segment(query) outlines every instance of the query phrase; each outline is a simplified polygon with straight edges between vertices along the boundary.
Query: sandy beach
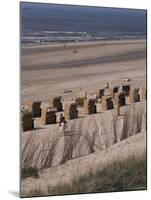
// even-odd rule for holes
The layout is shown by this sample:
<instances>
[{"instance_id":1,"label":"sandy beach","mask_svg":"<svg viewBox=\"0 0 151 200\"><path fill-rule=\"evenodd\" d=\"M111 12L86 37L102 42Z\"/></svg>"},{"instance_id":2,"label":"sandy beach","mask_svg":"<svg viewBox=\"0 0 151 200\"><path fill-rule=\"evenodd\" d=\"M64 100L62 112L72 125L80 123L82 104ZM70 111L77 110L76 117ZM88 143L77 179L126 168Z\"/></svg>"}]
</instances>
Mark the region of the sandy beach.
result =
<instances>
[{"instance_id":1,"label":"sandy beach","mask_svg":"<svg viewBox=\"0 0 151 200\"><path fill-rule=\"evenodd\" d=\"M20 136L20 197L29 197L51 195L57 195L89 193L146 190L147 188L146 153L146 109L147 89L146 85L147 61L147 43L146 10L127 9L68 5L48 4L21 2L20 13L20 89L21 93Z\"/></svg>"},{"instance_id":2,"label":"sandy beach","mask_svg":"<svg viewBox=\"0 0 151 200\"><path fill-rule=\"evenodd\" d=\"M64 43L57 43L29 46L21 46L21 88L22 102L32 99L48 100L51 96L58 95L67 96L69 95L64 93L65 90L71 90L70 97L74 96L79 90L85 90L90 94L95 92L99 88L103 87L107 81L111 84L114 85L121 83L122 79L126 77L133 79L133 83L136 84L145 80L146 76L146 40L141 39L139 40L128 40L88 42L75 42L67 43L64 48Z\"/></svg>"}]
</instances>

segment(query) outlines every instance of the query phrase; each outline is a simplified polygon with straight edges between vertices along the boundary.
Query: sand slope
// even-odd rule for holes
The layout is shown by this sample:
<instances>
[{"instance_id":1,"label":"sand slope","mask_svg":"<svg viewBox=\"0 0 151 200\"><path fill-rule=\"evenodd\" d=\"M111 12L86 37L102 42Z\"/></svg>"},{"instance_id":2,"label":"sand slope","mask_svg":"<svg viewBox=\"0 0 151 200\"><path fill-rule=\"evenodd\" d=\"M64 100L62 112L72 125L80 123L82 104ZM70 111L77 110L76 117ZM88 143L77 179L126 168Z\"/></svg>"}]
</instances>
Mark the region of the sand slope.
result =
<instances>
[{"instance_id":1,"label":"sand slope","mask_svg":"<svg viewBox=\"0 0 151 200\"><path fill-rule=\"evenodd\" d=\"M53 187L61 183L62 185L65 183L70 183L72 179L77 178L91 171L91 172L95 173L95 172L98 168L102 170L106 166L117 160L120 161L124 160L131 156L135 159L136 159L142 156L145 156L146 152L146 135L145 133L141 133L127 139L122 141L122 142L116 144L110 148L106 151L94 153L84 157L69 161L65 164L57 167L44 170L40 173L40 179L28 178L22 181L21 186L22 190L21 192L21 196L31 196L36 195L36 191L40 191L40 195L48 195L46 194L52 195L48 193L48 189Z\"/></svg>"}]
</instances>

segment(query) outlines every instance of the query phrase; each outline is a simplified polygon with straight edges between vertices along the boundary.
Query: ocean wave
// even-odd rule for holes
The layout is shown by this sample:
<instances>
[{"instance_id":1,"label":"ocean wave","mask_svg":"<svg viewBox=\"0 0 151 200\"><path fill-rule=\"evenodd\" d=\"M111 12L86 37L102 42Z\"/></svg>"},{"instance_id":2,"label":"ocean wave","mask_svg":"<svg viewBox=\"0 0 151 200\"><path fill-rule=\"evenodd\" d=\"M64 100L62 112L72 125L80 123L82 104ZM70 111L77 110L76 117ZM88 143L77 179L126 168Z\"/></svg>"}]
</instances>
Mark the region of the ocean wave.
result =
<instances>
[{"instance_id":1,"label":"ocean wave","mask_svg":"<svg viewBox=\"0 0 151 200\"><path fill-rule=\"evenodd\" d=\"M87 32L83 32L73 31L43 31L44 33L49 34L89 34Z\"/></svg>"}]
</instances>

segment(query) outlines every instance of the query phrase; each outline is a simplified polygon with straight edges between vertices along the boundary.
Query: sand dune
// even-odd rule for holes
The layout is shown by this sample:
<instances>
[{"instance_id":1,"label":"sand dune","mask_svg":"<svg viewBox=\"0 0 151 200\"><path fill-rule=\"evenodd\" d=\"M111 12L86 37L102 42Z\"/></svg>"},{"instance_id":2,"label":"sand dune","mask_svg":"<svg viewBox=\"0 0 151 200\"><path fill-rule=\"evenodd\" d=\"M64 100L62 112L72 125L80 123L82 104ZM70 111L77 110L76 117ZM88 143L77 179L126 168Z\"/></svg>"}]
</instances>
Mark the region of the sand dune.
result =
<instances>
[{"instance_id":1,"label":"sand dune","mask_svg":"<svg viewBox=\"0 0 151 200\"><path fill-rule=\"evenodd\" d=\"M127 159L128 157L132 157L137 160L138 159L142 156L145 156L146 152L146 134L144 133L140 133L114 145L106 151L99 152L80 158L75 159L70 161L63 165L60 165L56 167L43 170L40 174L40 179L28 178L22 181L21 188L22 186L22 191L21 195L22 197L26 196L41 195L47 195L45 194L53 195L49 192L49 188L53 188L59 184L63 185L67 183L70 184L73 180L89 173L90 172L95 173L98 169L102 169L108 166L108 165L117 161L123 161Z\"/></svg>"}]
</instances>

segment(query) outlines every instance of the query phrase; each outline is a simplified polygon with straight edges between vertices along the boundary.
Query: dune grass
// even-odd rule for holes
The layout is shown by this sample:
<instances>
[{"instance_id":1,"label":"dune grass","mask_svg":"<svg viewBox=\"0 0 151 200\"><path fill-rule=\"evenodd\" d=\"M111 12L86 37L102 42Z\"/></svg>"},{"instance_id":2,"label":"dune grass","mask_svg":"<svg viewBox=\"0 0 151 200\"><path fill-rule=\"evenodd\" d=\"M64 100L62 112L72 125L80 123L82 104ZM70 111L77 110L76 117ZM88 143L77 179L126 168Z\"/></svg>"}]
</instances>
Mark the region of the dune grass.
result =
<instances>
[{"instance_id":1,"label":"dune grass","mask_svg":"<svg viewBox=\"0 0 151 200\"><path fill-rule=\"evenodd\" d=\"M60 184L53 188L48 187L48 194L52 195L67 194L87 193L104 192L122 191L137 190L143 190L147 189L147 177L146 156L144 156L140 158L131 157L124 161L118 161L111 164L102 170L98 169L95 173L91 172L90 171L87 175L76 178L69 184Z\"/></svg>"}]
</instances>

